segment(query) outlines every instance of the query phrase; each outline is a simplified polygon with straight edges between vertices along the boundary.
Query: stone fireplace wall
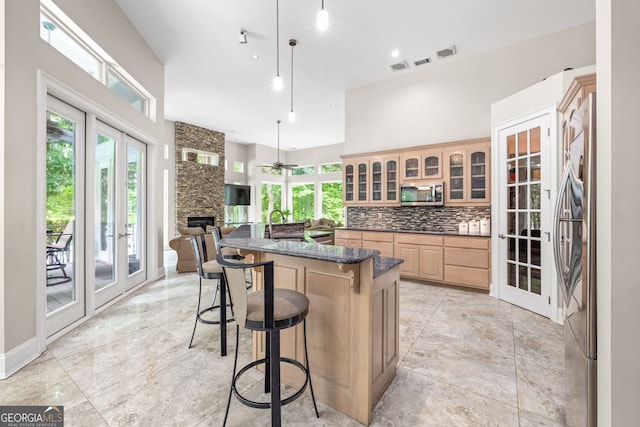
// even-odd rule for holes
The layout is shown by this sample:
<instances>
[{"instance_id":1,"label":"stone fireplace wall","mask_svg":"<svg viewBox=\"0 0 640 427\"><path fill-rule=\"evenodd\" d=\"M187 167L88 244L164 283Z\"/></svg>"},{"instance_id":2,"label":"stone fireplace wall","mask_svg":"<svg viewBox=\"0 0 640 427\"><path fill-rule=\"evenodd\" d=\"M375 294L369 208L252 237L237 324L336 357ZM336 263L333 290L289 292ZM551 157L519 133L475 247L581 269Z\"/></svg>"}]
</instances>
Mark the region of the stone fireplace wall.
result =
<instances>
[{"instance_id":1,"label":"stone fireplace wall","mask_svg":"<svg viewBox=\"0 0 640 427\"><path fill-rule=\"evenodd\" d=\"M176 121L175 126L176 207L176 228L187 226L187 218L199 216L215 216L217 226L224 224L224 190L225 134L186 123ZM183 161L183 149L190 149L208 153L214 153L219 155L219 161L218 166L199 163L197 159L198 155L192 152L188 153L187 159Z\"/></svg>"}]
</instances>

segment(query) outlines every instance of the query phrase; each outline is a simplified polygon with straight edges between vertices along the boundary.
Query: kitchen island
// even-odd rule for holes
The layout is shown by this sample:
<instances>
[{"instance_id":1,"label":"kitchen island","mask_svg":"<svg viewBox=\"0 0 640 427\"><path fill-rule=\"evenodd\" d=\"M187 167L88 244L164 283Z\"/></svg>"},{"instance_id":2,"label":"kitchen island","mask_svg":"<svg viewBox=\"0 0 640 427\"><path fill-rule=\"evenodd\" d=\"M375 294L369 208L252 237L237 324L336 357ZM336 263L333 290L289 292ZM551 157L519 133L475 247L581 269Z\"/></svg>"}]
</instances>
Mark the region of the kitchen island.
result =
<instances>
[{"instance_id":1,"label":"kitchen island","mask_svg":"<svg viewBox=\"0 0 640 427\"><path fill-rule=\"evenodd\" d=\"M373 409L395 375L399 352L399 266L403 260L379 256L379 250L350 248L318 244L310 239L301 241L276 241L264 238L264 224L242 225L222 241L223 246L234 248L254 262L274 260L275 286L303 292L311 300L307 322L307 336L311 375L317 399L366 425L370 423ZM281 333L281 355L304 361L303 330L299 326ZM304 380L300 373L285 364L282 368L282 378L284 383L299 384ZM254 333L253 354L254 359L263 357L265 340L263 333ZM259 271L254 283L259 290L262 282Z\"/></svg>"}]
</instances>

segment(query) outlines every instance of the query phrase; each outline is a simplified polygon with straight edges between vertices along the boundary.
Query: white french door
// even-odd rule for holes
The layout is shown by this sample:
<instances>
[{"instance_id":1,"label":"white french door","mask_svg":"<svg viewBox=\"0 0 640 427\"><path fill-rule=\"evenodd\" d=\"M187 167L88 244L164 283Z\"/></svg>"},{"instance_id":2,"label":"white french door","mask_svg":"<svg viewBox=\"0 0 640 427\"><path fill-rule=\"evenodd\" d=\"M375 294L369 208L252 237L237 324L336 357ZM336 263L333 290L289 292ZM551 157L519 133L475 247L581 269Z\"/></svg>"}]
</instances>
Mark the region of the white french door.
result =
<instances>
[{"instance_id":1,"label":"white french door","mask_svg":"<svg viewBox=\"0 0 640 427\"><path fill-rule=\"evenodd\" d=\"M94 160L90 169L92 179L87 199L92 200L91 213L94 219L92 235L88 237L87 254L89 276L93 277L96 309L100 307L146 279L145 239L145 170L146 152L145 145L101 121L97 121L94 142L90 151Z\"/></svg>"},{"instance_id":2,"label":"white french door","mask_svg":"<svg viewBox=\"0 0 640 427\"><path fill-rule=\"evenodd\" d=\"M498 231L499 298L547 317L551 317L554 266L551 256L551 244L550 240L552 208L550 199L551 193L553 163L550 144L550 111L536 117L498 130L499 187L501 187L498 198L499 206Z\"/></svg>"},{"instance_id":3,"label":"white french door","mask_svg":"<svg viewBox=\"0 0 640 427\"><path fill-rule=\"evenodd\" d=\"M84 236L85 168L85 113L49 95L47 99L45 151L46 181L45 217L47 234L46 243L46 253L42 253L46 260L46 334L50 336L85 316L86 312L86 301L84 263Z\"/></svg>"},{"instance_id":4,"label":"white french door","mask_svg":"<svg viewBox=\"0 0 640 427\"><path fill-rule=\"evenodd\" d=\"M44 145L46 188L45 194L46 248L42 257L46 259L46 337L50 337L86 316L90 316L100 307L147 279L146 216L146 145L84 112L50 95L47 98L46 123L46 138Z\"/></svg>"}]
</instances>

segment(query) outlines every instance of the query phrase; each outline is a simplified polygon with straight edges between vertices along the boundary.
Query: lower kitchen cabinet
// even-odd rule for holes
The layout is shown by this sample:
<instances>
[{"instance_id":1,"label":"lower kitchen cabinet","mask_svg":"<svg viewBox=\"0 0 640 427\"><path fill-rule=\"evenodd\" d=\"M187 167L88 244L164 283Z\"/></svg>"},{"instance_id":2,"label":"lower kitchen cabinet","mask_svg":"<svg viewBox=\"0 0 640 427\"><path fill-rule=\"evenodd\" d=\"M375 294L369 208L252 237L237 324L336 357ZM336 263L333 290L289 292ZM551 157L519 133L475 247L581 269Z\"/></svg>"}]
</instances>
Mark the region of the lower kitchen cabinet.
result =
<instances>
[{"instance_id":1,"label":"lower kitchen cabinet","mask_svg":"<svg viewBox=\"0 0 640 427\"><path fill-rule=\"evenodd\" d=\"M335 237L335 245L338 246L348 247L355 248L362 248L362 232L358 231L348 230L340 230L338 229L334 231Z\"/></svg>"},{"instance_id":2,"label":"lower kitchen cabinet","mask_svg":"<svg viewBox=\"0 0 640 427\"><path fill-rule=\"evenodd\" d=\"M345 230L335 230L335 241L337 246L356 247L379 250L381 256L401 258L405 261L400 266L400 277L430 281L488 290L490 283L490 241L489 237L473 236L446 236L434 234L404 233Z\"/></svg>"},{"instance_id":3,"label":"lower kitchen cabinet","mask_svg":"<svg viewBox=\"0 0 640 427\"><path fill-rule=\"evenodd\" d=\"M395 233L395 245L394 256L406 260L400 267L400 273L401 277L413 278L437 281L442 281L443 277L443 265L442 236L422 234Z\"/></svg>"},{"instance_id":4,"label":"lower kitchen cabinet","mask_svg":"<svg viewBox=\"0 0 640 427\"><path fill-rule=\"evenodd\" d=\"M448 283L452 283L484 289L489 289L490 281L490 239L481 237L450 237L448 236L444 238L444 281Z\"/></svg>"},{"instance_id":5,"label":"lower kitchen cabinet","mask_svg":"<svg viewBox=\"0 0 640 427\"><path fill-rule=\"evenodd\" d=\"M394 257L394 234L387 232L374 232L364 231L362 234L362 248L379 250L381 256L388 257Z\"/></svg>"}]
</instances>

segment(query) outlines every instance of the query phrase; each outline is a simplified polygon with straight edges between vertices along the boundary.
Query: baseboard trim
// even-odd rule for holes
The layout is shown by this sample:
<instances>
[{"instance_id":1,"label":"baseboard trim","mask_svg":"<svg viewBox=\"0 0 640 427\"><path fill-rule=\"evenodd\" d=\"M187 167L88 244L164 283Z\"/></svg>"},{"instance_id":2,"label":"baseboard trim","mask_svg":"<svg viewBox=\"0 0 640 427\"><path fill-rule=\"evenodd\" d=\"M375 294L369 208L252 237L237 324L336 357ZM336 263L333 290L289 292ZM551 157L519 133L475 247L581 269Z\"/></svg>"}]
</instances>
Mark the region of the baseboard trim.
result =
<instances>
[{"instance_id":1,"label":"baseboard trim","mask_svg":"<svg viewBox=\"0 0 640 427\"><path fill-rule=\"evenodd\" d=\"M34 337L8 352L9 353L0 354L0 379L6 379L40 356L41 352L40 353L37 337Z\"/></svg>"}]
</instances>

